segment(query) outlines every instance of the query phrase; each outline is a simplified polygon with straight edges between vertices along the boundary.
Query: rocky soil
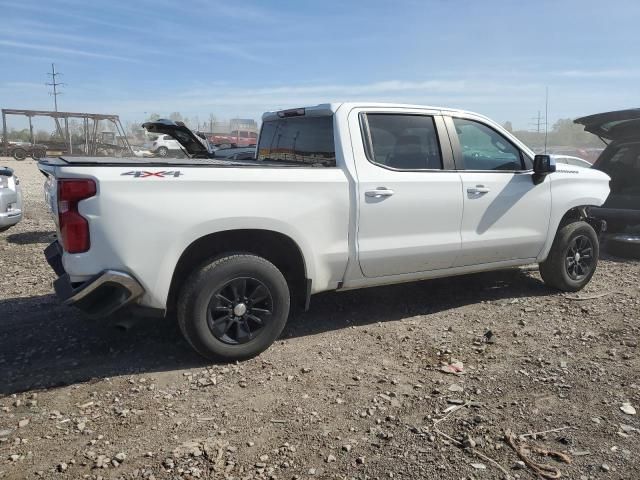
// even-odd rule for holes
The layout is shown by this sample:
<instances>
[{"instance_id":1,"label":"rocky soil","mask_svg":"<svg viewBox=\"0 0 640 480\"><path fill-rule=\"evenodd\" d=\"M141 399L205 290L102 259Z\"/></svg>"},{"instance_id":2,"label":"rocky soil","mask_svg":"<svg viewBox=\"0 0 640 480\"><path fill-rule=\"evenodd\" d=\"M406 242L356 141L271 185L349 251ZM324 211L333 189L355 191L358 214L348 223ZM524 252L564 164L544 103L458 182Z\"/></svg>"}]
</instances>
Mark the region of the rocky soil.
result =
<instances>
[{"instance_id":1,"label":"rocky soil","mask_svg":"<svg viewBox=\"0 0 640 480\"><path fill-rule=\"evenodd\" d=\"M190 351L173 320L117 318L95 322L57 303L50 285L53 276L40 253L55 233L42 200L42 178L32 161L0 161L18 171L26 195L26 220L0 236L0 479L155 479L263 479L377 479L404 478L464 479L539 478L505 440L505 431L513 432L514 446L536 446L567 457L543 457L533 451L526 457L558 469L566 479L640 479L640 263L605 257L589 287L578 294L562 294L546 289L535 269L521 269L313 297L311 311L291 319L281 339L260 357L238 364L208 364Z\"/></svg>"}]
</instances>

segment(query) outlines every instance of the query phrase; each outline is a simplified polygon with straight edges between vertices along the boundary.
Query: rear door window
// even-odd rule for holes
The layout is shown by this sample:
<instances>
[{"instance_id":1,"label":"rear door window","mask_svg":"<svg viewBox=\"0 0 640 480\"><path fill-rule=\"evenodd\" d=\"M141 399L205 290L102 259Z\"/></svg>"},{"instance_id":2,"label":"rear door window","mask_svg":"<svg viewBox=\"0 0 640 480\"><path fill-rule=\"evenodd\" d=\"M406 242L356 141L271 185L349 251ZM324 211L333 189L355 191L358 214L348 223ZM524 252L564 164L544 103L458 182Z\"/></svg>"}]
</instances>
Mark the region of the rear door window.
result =
<instances>
[{"instance_id":1,"label":"rear door window","mask_svg":"<svg viewBox=\"0 0 640 480\"><path fill-rule=\"evenodd\" d=\"M424 115L369 113L365 116L369 135L369 159L372 163L395 170L425 170L442 169L442 158L436 129L433 117Z\"/></svg>"},{"instance_id":2,"label":"rear door window","mask_svg":"<svg viewBox=\"0 0 640 480\"><path fill-rule=\"evenodd\" d=\"M258 148L258 160L332 167L336 167L336 159L334 139L333 116L309 117L300 116L273 120L264 122L260 134Z\"/></svg>"}]
</instances>

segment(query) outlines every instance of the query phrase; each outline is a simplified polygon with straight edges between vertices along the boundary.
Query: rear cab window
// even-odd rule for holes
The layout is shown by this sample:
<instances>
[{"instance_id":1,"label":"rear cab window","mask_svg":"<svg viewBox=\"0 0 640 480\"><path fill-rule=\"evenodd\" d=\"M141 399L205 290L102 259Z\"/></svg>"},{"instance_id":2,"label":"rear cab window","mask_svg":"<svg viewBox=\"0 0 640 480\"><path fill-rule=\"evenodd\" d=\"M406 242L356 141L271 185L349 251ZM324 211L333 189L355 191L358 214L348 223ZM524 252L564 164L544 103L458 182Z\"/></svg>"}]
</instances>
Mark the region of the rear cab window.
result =
<instances>
[{"instance_id":1,"label":"rear cab window","mask_svg":"<svg viewBox=\"0 0 640 480\"><path fill-rule=\"evenodd\" d=\"M257 160L262 161L279 162L291 164L332 167L336 167L336 158L334 136L333 116L319 116L311 117L300 116L296 117L288 117L265 121L262 126L257 149Z\"/></svg>"}]
</instances>

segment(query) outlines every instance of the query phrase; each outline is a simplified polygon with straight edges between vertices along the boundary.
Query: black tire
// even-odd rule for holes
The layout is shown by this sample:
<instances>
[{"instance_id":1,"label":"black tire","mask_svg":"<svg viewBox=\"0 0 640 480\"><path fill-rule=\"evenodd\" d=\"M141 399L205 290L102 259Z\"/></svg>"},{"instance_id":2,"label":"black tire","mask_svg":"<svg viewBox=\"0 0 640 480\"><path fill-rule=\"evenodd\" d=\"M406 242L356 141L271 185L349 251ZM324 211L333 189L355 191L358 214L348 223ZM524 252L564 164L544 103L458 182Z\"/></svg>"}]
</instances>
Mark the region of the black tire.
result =
<instances>
[{"instance_id":1,"label":"black tire","mask_svg":"<svg viewBox=\"0 0 640 480\"><path fill-rule=\"evenodd\" d=\"M546 285L568 293L578 291L588 284L596 270L599 256L599 246L598 237L594 229L587 223L583 221L577 221L561 227L556 234L552 247L546 260L540 264L540 273Z\"/></svg>"},{"instance_id":2,"label":"black tire","mask_svg":"<svg viewBox=\"0 0 640 480\"><path fill-rule=\"evenodd\" d=\"M640 259L640 234L621 234L617 235L613 235L607 238L605 246L607 253L621 258Z\"/></svg>"},{"instance_id":3,"label":"black tire","mask_svg":"<svg viewBox=\"0 0 640 480\"><path fill-rule=\"evenodd\" d=\"M34 160L39 160L45 157L46 155L46 151L41 149L36 149L32 151L32 155L31 155Z\"/></svg>"},{"instance_id":4,"label":"black tire","mask_svg":"<svg viewBox=\"0 0 640 480\"><path fill-rule=\"evenodd\" d=\"M279 336L285 325L290 311L290 294L287 282L281 272L271 263L264 258L249 254L234 254L218 258L198 269L188 278L178 297L177 316L181 331L194 350L207 359L218 361L235 361L251 358L266 350ZM243 280L245 287L241 293Z\"/></svg>"},{"instance_id":5,"label":"black tire","mask_svg":"<svg viewBox=\"0 0 640 480\"><path fill-rule=\"evenodd\" d=\"M27 151L25 149L21 148L16 148L12 151L12 155L14 159L18 161L22 161L26 159L27 155Z\"/></svg>"},{"instance_id":6,"label":"black tire","mask_svg":"<svg viewBox=\"0 0 640 480\"><path fill-rule=\"evenodd\" d=\"M157 155L162 158L166 158L168 156L169 152L168 148L163 146L164 147L160 147L157 151Z\"/></svg>"}]
</instances>

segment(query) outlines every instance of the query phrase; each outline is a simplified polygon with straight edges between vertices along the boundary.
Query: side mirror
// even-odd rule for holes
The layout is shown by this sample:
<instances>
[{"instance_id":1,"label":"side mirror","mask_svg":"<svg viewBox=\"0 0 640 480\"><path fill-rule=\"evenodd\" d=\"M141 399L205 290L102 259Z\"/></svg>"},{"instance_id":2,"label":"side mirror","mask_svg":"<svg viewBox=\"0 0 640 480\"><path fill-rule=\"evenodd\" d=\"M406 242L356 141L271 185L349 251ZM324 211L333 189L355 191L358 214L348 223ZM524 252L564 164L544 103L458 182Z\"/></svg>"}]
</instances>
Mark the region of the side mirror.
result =
<instances>
[{"instance_id":1,"label":"side mirror","mask_svg":"<svg viewBox=\"0 0 640 480\"><path fill-rule=\"evenodd\" d=\"M535 155L533 169L535 174L543 176L552 173L556 171L556 164L554 159L550 155L541 154Z\"/></svg>"}]
</instances>

